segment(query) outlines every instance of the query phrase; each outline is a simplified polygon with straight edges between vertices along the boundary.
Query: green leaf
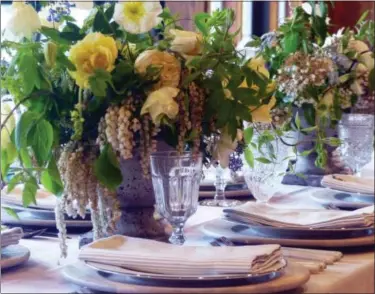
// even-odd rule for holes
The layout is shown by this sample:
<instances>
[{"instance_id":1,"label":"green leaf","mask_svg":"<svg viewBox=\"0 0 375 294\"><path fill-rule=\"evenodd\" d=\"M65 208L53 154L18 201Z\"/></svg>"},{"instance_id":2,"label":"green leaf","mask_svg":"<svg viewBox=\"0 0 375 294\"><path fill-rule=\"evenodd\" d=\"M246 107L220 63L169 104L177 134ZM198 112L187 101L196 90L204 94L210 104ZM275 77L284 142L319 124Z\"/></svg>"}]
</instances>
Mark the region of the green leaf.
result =
<instances>
[{"instance_id":1,"label":"green leaf","mask_svg":"<svg viewBox=\"0 0 375 294\"><path fill-rule=\"evenodd\" d=\"M283 40L283 44L284 50L286 53L291 53L295 52L298 48L300 40L299 39L299 35L298 33L294 31L289 31L285 36Z\"/></svg>"},{"instance_id":2,"label":"green leaf","mask_svg":"<svg viewBox=\"0 0 375 294\"><path fill-rule=\"evenodd\" d=\"M23 180L23 175L22 173L18 173L12 177L9 181L7 185L7 193L10 193L15 187L15 186Z\"/></svg>"},{"instance_id":3,"label":"green leaf","mask_svg":"<svg viewBox=\"0 0 375 294\"><path fill-rule=\"evenodd\" d=\"M367 17L369 13L369 10L366 10L361 16L357 22L356 26L357 25L360 25Z\"/></svg>"},{"instance_id":4,"label":"green leaf","mask_svg":"<svg viewBox=\"0 0 375 294\"><path fill-rule=\"evenodd\" d=\"M295 124L298 130L302 129L301 128L301 122L298 112L297 112L295 116Z\"/></svg>"},{"instance_id":5,"label":"green leaf","mask_svg":"<svg viewBox=\"0 0 375 294\"><path fill-rule=\"evenodd\" d=\"M112 79L111 74L106 71L103 69L97 69L94 75L89 78L89 81L90 87L94 95L95 96L100 97L104 97L107 95L107 91L108 83L111 83Z\"/></svg>"},{"instance_id":6,"label":"green leaf","mask_svg":"<svg viewBox=\"0 0 375 294\"><path fill-rule=\"evenodd\" d=\"M207 25L207 21L210 16L208 13L203 12L196 14L194 17L194 22L198 30L205 36L207 36L209 33L209 28Z\"/></svg>"},{"instance_id":7,"label":"green leaf","mask_svg":"<svg viewBox=\"0 0 375 294\"><path fill-rule=\"evenodd\" d=\"M33 126L38 118L36 114L34 112L26 111L21 115L20 119L17 124L15 130L15 144L17 149L19 150L27 146L27 138L30 131Z\"/></svg>"},{"instance_id":8,"label":"green leaf","mask_svg":"<svg viewBox=\"0 0 375 294\"><path fill-rule=\"evenodd\" d=\"M61 52L57 55L56 60L61 66L65 67L69 70L72 71L76 71L76 68L74 64L68 59L66 55Z\"/></svg>"},{"instance_id":9,"label":"green leaf","mask_svg":"<svg viewBox=\"0 0 375 294\"><path fill-rule=\"evenodd\" d=\"M327 137L329 138L325 138L324 137L323 142L326 144L330 146L337 147L335 146L340 146L342 142L341 141L339 138L331 137Z\"/></svg>"},{"instance_id":10,"label":"green leaf","mask_svg":"<svg viewBox=\"0 0 375 294\"><path fill-rule=\"evenodd\" d=\"M41 33L45 36L49 38L59 44L64 45L70 45L72 42L69 40L62 38L59 31L53 28L44 27L44 25L40 30Z\"/></svg>"},{"instance_id":11,"label":"green leaf","mask_svg":"<svg viewBox=\"0 0 375 294\"><path fill-rule=\"evenodd\" d=\"M245 158L245 159L251 168L254 168L254 157L252 151L248 148L246 148L244 152Z\"/></svg>"},{"instance_id":12,"label":"green leaf","mask_svg":"<svg viewBox=\"0 0 375 294\"><path fill-rule=\"evenodd\" d=\"M34 127L32 132L33 138L32 147L37 161L40 166L47 160L50 155L51 149L53 142L53 128L51 124L47 121L43 119L37 123Z\"/></svg>"},{"instance_id":13,"label":"green leaf","mask_svg":"<svg viewBox=\"0 0 375 294\"><path fill-rule=\"evenodd\" d=\"M27 148L21 148L19 152L20 159L22 160L23 165L27 168L32 168L32 161Z\"/></svg>"},{"instance_id":14,"label":"green leaf","mask_svg":"<svg viewBox=\"0 0 375 294\"><path fill-rule=\"evenodd\" d=\"M63 192L64 189L60 174L58 170L56 162L54 157L51 157L51 158L48 165L47 170L43 171L41 175L41 182L44 187L50 192L57 196L61 196Z\"/></svg>"},{"instance_id":15,"label":"green leaf","mask_svg":"<svg viewBox=\"0 0 375 294\"><path fill-rule=\"evenodd\" d=\"M236 99L240 101L247 106L255 106L259 104L259 99L255 96L256 92L253 90L249 88L237 88L232 91L232 96Z\"/></svg>"},{"instance_id":16,"label":"green leaf","mask_svg":"<svg viewBox=\"0 0 375 294\"><path fill-rule=\"evenodd\" d=\"M307 156L311 154L314 150L314 147L313 149L307 150L304 151L299 154L302 156Z\"/></svg>"},{"instance_id":17,"label":"green leaf","mask_svg":"<svg viewBox=\"0 0 375 294\"><path fill-rule=\"evenodd\" d=\"M100 155L96 160L94 166L94 171L97 178L100 183L105 186L110 190L115 191L117 187L121 184L122 180L122 176L120 168L118 167L118 163L114 162L114 153L111 146L107 144L102 151Z\"/></svg>"},{"instance_id":18,"label":"green leaf","mask_svg":"<svg viewBox=\"0 0 375 294\"><path fill-rule=\"evenodd\" d=\"M10 166L10 161L9 163L7 151L6 149L1 149L1 174L3 179L6 178L7 174L8 174L8 170Z\"/></svg>"},{"instance_id":19,"label":"green leaf","mask_svg":"<svg viewBox=\"0 0 375 294\"><path fill-rule=\"evenodd\" d=\"M254 129L252 127L248 127L248 128L244 130L244 135L245 143L249 145L252 140L254 132Z\"/></svg>"},{"instance_id":20,"label":"green leaf","mask_svg":"<svg viewBox=\"0 0 375 294\"><path fill-rule=\"evenodd\" d=\"M114 14L115 6L115 4L111 4L109 8L107 10L106 8L105 15L106 19L109 21L111 20Z\"/></svg>"},{"instance_id":21,"label":"green leaf","mask_svg":"<svg viewBox=\"0 0 375 294\"><path fill-rule=\"evenodd\" d=\"M374 67L370 72L368 77L369 89L371 92L375 91L375 74Z\"/></svg>"},{"instance_id":22,"label":"green leaf","mask_svg":"<svg viewBox=\"0 0 375 294\"><path fill-rule=\"evenodd\" d=\"M11 208L7 207L2 207L9 216L13 217L18 220L20 220L20 218L16 212Z\"/></svg>"},{"instance_id":23,"label":"green leaf","mask_svg":"<svg viewBox=\"0 0 375 294\"><path fill-rule=\"evenodd\" d=\"M25 53L20 56L18 65L21 70L19 72L21 79L23 83L21 86L22 86L24 95L27 96L34 90L34 88L40 89L41 85L41 76L38 67L38 62L36 58L32 53L32 51Z\"/></svg>"},{"instance_id":24,"label":"green leaf","mask_svg":"<svg viewBox=\"0 0 375 294\"><path fill-rule=\"evenodd\" d=\"M254 159L262 163L267 164L271 163L272 162L268 159L264 157L258 157Z\"/></svg>"},{"instance_id":25,"label":"green leaf","mask_svg":"<svg viewBox=\"0 0 375 294\"><path fill-rule=\"evenodd\" d=\"M36 193L38 189L38 185L36 180L34 177L30 177L25 183L22 196L23 200L23 205L24 207L28 207L31 203L37 204L36 201Z\"/></svg>"},{"instance_id":26,"label":"green leaf","mask_svg":"<svg viewBox=\"0 0 375 294\"><path fill-rule=\"evenodd\" d=\"M93 26L93 31L96 32L100 32L104 34L109 34L113 33L112 28L110 24L105 15L101 9L99 9L96 14L94 19Z\"/></svg>"}]
</instances>

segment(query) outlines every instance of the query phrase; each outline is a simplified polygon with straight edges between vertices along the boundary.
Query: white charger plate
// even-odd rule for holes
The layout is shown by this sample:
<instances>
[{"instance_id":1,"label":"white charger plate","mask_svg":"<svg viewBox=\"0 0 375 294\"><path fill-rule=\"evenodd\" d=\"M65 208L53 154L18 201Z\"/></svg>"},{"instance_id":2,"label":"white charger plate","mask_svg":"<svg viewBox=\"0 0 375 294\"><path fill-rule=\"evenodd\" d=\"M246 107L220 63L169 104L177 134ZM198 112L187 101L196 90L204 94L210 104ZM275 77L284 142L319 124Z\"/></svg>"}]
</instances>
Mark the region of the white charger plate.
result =
<instances>
[{"instance_id":1,"label":"white charger plate","mask_svg":"<svg viewBox=\"0 0 375 294\"><path fill-rule=\"evenodd\" d=\"M18 245L11 245L1 249L1 255L0 266L1 270L7 269L24 263L28 260L30 256L30 252L28 248L25 247L17 244Z\"/></svg>"},{"instance_id":2,"label":"white charger plate","mask_svg":"<svg viewBox=\"0 0 375 294\"><path fill-rule=\"evenodd\" d=\"M323 205L333 205L339 208L348 208L357 209L369 206L374 204L374 198L375 197L361 194L355 194L347 192L343 192L331 189L325 189L323 190L315 191L310 196L313 200Z\"/></svg>"},{"instance_id":3,"label":"white charger plate","mask_svg":"<svg viewBox=\"0 0 375 294\"><path fill-rule=\"evenodd\" d=\"M310 274L308 270L303 266L292 263L288 263L284 273L278 278L267 282L255 284L248 284L232 286L193 287L179 286L174 287L170 286L151 286L144 284L126 283L106 278L105 275L100 274L95 270L88 267L82 262L64 267L62 273L67 280L82 287L86 287L93 290L110 293L196 293L269 293L276 293L293 289L300 287L308 281Z\"/></svg>"},{"instance_id":4,"label":"white charger plate","mask_svg":"<svg viewBox=\"0 0 375 294\"><path fill-rule=\"evenodd\" d=\"M259 233L255 230L250 233L249 230L243 231L234 231L232 230L234 223L225 219L220 218L201 224L200 229L206 235L216 238L225 237L231 241L248 245L263 244L278 244L282 246L307 247L336 248L334 247L352 247L374 245L375 243L374 234L361 237L333 239L315 239L283 238L283 232L281 229L279 234L267 235Z\"/></svg>"}]
</instances>

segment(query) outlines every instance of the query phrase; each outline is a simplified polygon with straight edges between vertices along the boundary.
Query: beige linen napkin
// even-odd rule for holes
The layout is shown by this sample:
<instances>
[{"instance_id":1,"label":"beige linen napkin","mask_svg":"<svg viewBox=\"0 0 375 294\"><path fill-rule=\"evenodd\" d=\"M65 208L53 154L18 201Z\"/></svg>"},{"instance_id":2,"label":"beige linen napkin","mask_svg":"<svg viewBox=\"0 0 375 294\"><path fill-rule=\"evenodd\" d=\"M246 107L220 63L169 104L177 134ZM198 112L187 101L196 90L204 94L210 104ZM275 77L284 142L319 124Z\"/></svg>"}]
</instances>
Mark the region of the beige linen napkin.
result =
<instances>
[{"instance_id":1,"label":"beige linen napkin","mask_svg":"<svg viewBox=\"0 0 375 294\"><path fill-rule=\"evenodd\" d=\"M369 177L363 178L358 177L350 175L332 174L334 175L328 175L324 176L321 182L322 186L330 188L337 190L344 191L352 193L358 193L369 194L374 195L375 186L374 182L374 178Z\"/></svg>"},{"instance_id":2,"label":"beige linen napkin","mask_svg":"<svg viewBox=\"0 0 375 294\"><path fill-rule=\"evenodd\" d=\"M6 247L10 245L15 245L19 243L19 241L23 236L23 232L22 228L20 228L16 227L18 228L6 229L1 231L1 235L0 239L1 247L2 248Z\"/></svg>"},{"instance_id":3,"label":"beige linen napkin","mask_svg":"<svg viewBox=\"0 0 375 294\"><path fill-rule=\"evenodd\" d=\"M254 202L249 202L245 204L234 208L230 208L222 210L230 220L232 214L234 220L236 216L240 216L242 220L252 224L258 224L276 227L302 228L331 229L336 229L352 227L369 227L374 225L374 206L370 206L352 211L328 210L318 209L295 209L277 208L267 204Z\"/></svg>"},{"instance_id":4,"label":"beige linen napkin","mask_svg":"<svg viewBox=\"0 0 375 294\"><path fill-rule=\"evenodd\" d=\"M116 235L111 237L99 240L87 245L80 250L79 259L89 262L94 262L109 265L122 267L132 270L159 274L180 275L199 275L249 273L258 273L267 272L271 269L274 269L276 264L281 264L282 258L281 250L279 245L266 245L234 247L210 247L188 246L181 246L150 240Z\"/></svg>"}]
</instances>

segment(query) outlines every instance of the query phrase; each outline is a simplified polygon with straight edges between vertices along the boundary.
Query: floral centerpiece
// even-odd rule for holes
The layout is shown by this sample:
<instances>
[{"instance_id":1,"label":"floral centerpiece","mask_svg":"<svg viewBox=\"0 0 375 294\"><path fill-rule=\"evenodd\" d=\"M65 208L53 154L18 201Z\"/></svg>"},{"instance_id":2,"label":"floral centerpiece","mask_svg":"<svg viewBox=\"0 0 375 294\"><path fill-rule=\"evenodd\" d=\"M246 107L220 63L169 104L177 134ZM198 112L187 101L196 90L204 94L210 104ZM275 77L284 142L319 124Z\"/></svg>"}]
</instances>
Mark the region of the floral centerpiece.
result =
<instances>
[{"instance_id":1,"label":"floral centerpiece","mask_svg":"<svg viewBox=\"0 0 375 294\"><path fill-rule=\"evenodd\" d=\"M9 192L19 183L24 183L23 202L25 206L36 202L35 195L40 184L59 198L56 214L61 238L65 237L64 214L85 216L86 208L90 208L96 238L113 227L121 214L121 207L116 192L125 174L133 171L121 171L121 162L138 159L146 181L150 176L149 155L158 148L160 142L180 152L189 150L195 154L203 153L207 164L214 155L225 164L228 153L240 138L243 121L256 121L269 106L270 79L260 71L256 60L248 61L235 49L234 40L236 33L230 31L235 16L232 10L216 11L212 14L199 13L193 17L197 32L184 31L178 24L178 18L155 2L132 2L110 3L93 7L88 17L80 28L66 11L72 5L65 1L63 9L57 9L54 2L44 4L53 15L46 17L47 25L42 25L39 16L30 5L18 2L13 4L13 14L7 29L17 40L2 42L1 48L11 56L11 61L2 76L2 85L12 96L14 107L2 110L1 174ZM15 121L14 114L20 110L20 117ZM21 21L27 15L28 22Z\"/></svg>"},{"instance_id":2,"label":"floral centerpiece","mask_svg":"<svg viewBox=\"0 0 375 294\"><path fill-rule=\"evenodd\" d=\"M331 157L326 146L330 146L334 149L341 143L329 128L334 128L344 112L363 111L373 113L374 105L374 22L366 19L367 13L362 16L354 29L346 28L331 36L328 31L329 23L327 2L321 1L310 1L294 7L293 15L288 19L275 31L253 40L247 45L259 48L258 56L263 59L269 70L270 76L276 83L274 95L276 99L275 106L271 111L273 121L285 125L286 129L296 130L303 138L294 143L295 149L299 156L310 156L315 154L315 165L320 168L326 168ZM303 148L298 147L305 144L304 140L311 141Z\"/></svg>"}]
</instances>

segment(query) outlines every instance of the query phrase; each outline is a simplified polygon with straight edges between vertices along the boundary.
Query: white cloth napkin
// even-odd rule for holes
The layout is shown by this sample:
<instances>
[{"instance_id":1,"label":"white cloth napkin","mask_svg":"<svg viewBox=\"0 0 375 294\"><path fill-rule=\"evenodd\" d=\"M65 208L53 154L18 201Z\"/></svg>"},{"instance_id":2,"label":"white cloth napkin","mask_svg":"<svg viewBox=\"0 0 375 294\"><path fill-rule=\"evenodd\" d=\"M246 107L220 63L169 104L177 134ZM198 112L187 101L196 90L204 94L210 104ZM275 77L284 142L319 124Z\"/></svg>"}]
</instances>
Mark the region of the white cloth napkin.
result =
<instances>
[{"instance_id":1,"label":"white cloth napkin","mask_svg":"<svg viewBox=\"0 0 375 294\"><path fill-rule=\"evenodd\" d=\"M268 245L233 247L210 247L188 246L181 246L150 240L116 235L111 237L99 240L87 245L80 250L79 259L89 262L94 262L109 265L123 267L127 269L158 274L179 275L208 275L246 273L260 273L267 272L282 260L281 250L279 245Z\"/></svg>"},{"instance_id":2,"label":"white cloth napkin","mask_svg":"<svg viewBox=\"0 0 375 294\"><path fill-rule=\"evenodd\" d=\"M1 247L2 248L6 247L10 245L15 245L19 243L19 241L23 236L23 232L22 228L20 228L16 227L18 228L6 229L1 231L1 235L0 239Z\"/></svg>"},{"instance_id":3,"label":"white cloth napkin","mask_svg":"<svg viewBox=\"0 0 375 294\"><path fill-rule=\"evenodd\" d=\"M223 211L230 220L232 214L234 220L238 216L240 216L242 221L245 221L251 224L258 224L276 227L305 228L336 229L352 227L369 227L374 225L374 206L370 206L352 211L328 210L318 209L295 209L277 208L263 203L249 202L245 204L234 208L223 209Z\"/></svg>"},{"instance_id":4,"label":"white cloth napkin","mask_svg":"<svg viewBox=\"0 0 375 294\"><path fill-rule=\"evenodd\" d=\"M335 174L329 175L324 176L321 182L322 186L330 188L337 190L349 192L354 193L358 193L369 194L374 195L375 185L373 177L359 177L348 175Z\"/></svg>"}]
</instances>

